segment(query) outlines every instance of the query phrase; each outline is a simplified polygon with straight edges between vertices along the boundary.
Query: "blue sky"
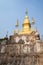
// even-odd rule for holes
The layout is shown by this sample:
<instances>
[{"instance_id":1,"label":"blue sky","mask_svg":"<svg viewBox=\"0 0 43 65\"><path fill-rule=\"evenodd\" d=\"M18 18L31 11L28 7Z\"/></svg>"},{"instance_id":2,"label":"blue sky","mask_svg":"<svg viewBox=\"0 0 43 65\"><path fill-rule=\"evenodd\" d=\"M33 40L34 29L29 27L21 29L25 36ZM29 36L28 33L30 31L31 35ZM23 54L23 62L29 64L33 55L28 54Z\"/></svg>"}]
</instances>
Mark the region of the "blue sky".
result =
<instances>
[{"instance_id":1,"label":"blue sky","mask_svg":"<svg viewBox=\"0 0 43 65\"><path fill-rule=\"evenodd\" d=\"M21 25L23 21L25 15L26 7L28 10L28 15L31 22L32 17L34 17L35 21L35 26L40 34L41 35L43 35L43 0L0 0L0 37L5 37L8 30L8 33L9 31L8 35L12 35L14 33L15 25L17 18L19 21L19 26L20 24L19 29L21 28Z\"/></svg>"}]
</instances>

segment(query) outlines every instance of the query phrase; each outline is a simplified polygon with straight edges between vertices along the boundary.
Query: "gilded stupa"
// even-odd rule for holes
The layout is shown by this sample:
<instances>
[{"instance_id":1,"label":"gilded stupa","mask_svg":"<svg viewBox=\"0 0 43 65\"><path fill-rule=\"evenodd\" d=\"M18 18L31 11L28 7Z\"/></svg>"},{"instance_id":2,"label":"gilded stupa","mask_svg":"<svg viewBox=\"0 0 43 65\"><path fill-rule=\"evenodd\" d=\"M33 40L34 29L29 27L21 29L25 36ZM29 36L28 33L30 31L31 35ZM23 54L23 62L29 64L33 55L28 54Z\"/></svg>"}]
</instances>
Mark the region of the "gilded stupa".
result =
<instances>
[{"instance_id":1,"label":"gilded stupa","mask_svg":"<svg viewBox=\"0 0 43 65\"><path fill-rule=\"evenodd\" d=\"M23 21L22 26L22 30L18 32L20 33L17 33L21 35L22 34L23 35L27 34L31 34L32 33L30 20L29 20L28 16L28 12L26 10L26 14ZM16 22L16 26L18 26L18 22Z\"/></svg>"},{"instance_id":2,"label":"gilded stupa","mask_svg":"<svg viewBox=\"0 0 43 65\"><path fill-rule=\"evenodd\" d=\"M22 31L18 34L30 34L32 32L31 27L30 21L28 17L28 12L26 10L26 16L25 14L24 20L22 26Z\"/></svg>"}]
</instances>

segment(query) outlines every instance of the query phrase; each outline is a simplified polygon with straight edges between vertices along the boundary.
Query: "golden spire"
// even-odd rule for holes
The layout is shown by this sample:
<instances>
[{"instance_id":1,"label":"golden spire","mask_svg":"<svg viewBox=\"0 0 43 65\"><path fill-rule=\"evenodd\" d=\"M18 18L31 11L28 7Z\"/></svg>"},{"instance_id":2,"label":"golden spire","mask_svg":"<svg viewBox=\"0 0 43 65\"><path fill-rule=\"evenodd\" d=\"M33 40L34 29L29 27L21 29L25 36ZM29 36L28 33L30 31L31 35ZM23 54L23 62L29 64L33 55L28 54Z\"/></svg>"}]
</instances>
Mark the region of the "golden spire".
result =
<instances>
[{"instance_id":1,"label":"golden spire","mask_svg":"<svg viewBox=\"0 0 43 65\"><path fill-rule=\"evenodd\" d=\"M25 14L26 14L23 21L21 33L20 31L19 34L30 34L32 32L31 27L30 21L28 17L28 10L26 10Z\"/></svg>"},{"instance_id":2,"label":"golden spire","mask_svg":"<svg viewBox=\"0 0 43 65\"><path fill-rule=\"evenodd\" d=\"M28 16L28 10L26 10L25 14L26 14L24 18L23 25L27 24L31 24L30 23Z\"/></svg>"},{"instance_id":3,"label":"golden spire","mask_svg":"<svg viewBox=\"0 0 43 65\"><path fill-rule=\"evenodd\" d=\"M22 31L26 32L30 32L29 31L31 27L30 21L28 17L28 11L26 10L25 14L26 12L26 14L24 18L24 20L22 26Z\"/></svg>"}]
</instances>

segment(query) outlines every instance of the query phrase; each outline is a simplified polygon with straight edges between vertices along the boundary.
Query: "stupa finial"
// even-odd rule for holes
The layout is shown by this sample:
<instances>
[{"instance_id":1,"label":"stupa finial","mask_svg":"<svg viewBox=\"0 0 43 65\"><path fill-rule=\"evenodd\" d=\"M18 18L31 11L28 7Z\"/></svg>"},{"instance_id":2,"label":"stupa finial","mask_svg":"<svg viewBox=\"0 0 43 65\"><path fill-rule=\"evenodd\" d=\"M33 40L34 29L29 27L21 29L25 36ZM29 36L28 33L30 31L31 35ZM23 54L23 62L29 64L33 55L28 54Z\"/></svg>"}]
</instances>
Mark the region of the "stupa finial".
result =
<instances>
[{"instance_id":1,"label":"stupa finial","mask_svg":"<svg viewBox=\"0 0 43 65\"><path fill-rule=\"evenodd\" d=\"M28 14L28 10L27 8L25 13L26 13L27 16Z\"/></svg>"}]
</instances>

